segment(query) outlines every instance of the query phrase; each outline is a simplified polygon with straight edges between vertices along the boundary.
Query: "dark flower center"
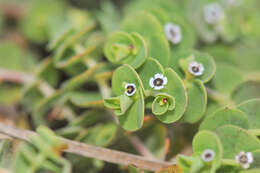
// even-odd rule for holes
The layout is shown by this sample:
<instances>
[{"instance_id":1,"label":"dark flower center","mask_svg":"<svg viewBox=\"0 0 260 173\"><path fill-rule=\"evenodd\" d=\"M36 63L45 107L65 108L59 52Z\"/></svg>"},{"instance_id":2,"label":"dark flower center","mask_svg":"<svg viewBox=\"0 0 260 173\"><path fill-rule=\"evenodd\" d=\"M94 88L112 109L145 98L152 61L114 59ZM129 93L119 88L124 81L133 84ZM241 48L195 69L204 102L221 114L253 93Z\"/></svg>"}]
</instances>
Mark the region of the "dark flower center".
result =
<instances>
[{"instance_id":1,"label":"dark flower center","mask_svg":"<svg viewBox=\"0 0 260 173\"><path fill-rule=\"evenodd\" d=\"M192 71L196 73L199 72L200 68L197 66L193 66L192 69Z\"/></svg>"},{"instance_id":2,"label":"dark flower center","mask_svg":"<svg viewBox=\"0 0 260 173\"><path fill-rule=\"evenodd\" d=\"M244 164L248 163L248 159L246 155L243 155L239 157L239 159L240 163Z\"/></svg>"},{"instance_id":3,"label":"dark flower center","mask_svg":"<svg viewBox=\"0 0 260 173\"><path fill-rule=\"evenodd\" d=\"M163 79L159 78L158 78L154 80L153 83L155 86L162 86L163 84Z\"/></svg>"},{"instance_id":4,"label":"dark flower center","mask_svg":"<svg viewBox=\"0 0 260 173\"><path fill-rule=\"evenodd\" d=\"M210 157L211 159L212 155L211 153L207 153L205 156L205 158L209 159Z\"/></svg>"},{"instance_id":5,"label":"dark flower center","mask_svg":"<svg viewBox=\"0 0 260 173\"><path fill-rule=\"evenodd\" d=\"M130 94L134 92L135 91L135 87L131 85L129 85L129 87L128 85L126 89L128 94Z\"/></svg>"},{"instance_id":6,"label":"dark flower center","mask_svg":"<svg viewBox=\"0 0 260 173\"><path fill-rule=\"evenodd\" d=\"M176 36L176 33L172 27L169 32L170 32L171 36L174 37Z\"/></svg>"}]
</instances>

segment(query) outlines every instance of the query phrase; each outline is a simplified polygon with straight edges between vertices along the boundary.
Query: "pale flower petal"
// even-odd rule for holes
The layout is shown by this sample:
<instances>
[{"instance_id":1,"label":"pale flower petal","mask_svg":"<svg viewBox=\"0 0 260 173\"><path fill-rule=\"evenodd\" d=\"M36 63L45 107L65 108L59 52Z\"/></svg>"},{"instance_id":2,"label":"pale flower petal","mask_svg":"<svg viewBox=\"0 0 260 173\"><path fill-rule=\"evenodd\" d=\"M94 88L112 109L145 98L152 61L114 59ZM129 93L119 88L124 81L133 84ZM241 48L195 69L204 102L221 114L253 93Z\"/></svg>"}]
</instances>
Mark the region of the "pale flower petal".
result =
<instances>
[{"instance_id":1,"label":"pale flower petal","mask_svg":"<svg viewBox=\"0 0 260 173\"><path fill-rule=\"evenodd\" d=\"M164 85L160 85L162 86L155 86L154 89L156 90L160 90L164 88Z\"/></svg>"},{"instance_id":2,"label":"pale flower petal","mask_svg":"<svg viewBox=\"0 0 260 173\"><path fill-rule=\"evenodd\" d=\"M152 76L149 81L149 84L151 88L154 88L154 78Z\"/></svg>"},{"instance_id":3,"label":"pale flower petal","mask_svg":"<svg viewBox=\"0 0 260 173\"><path fill-rule=\"evenodd\" d=\"M167 77L163 77L163 85L165 85L169 82L168 81Z\"/></svg>"}]
</instances>

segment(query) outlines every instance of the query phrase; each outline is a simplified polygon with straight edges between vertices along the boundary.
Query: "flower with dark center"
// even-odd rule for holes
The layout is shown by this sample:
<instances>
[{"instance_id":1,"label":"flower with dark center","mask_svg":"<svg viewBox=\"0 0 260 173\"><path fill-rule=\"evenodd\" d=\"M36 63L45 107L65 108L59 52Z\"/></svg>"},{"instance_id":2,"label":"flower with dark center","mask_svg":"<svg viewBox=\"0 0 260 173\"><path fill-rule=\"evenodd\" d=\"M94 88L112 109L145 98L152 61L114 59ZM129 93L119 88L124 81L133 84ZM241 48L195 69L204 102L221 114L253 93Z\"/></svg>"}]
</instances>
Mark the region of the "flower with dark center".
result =
<instances>
[{"instance_id":1,"label":"flower with dark center","mask_svg":"<svg viewBox=\"0 0 260 173\"><path fill-rule=\"evenodd\" d=\"M212 161L215 157L216 154L214 153L216 152L211 149L207 149L205 150L204 150L201 156L201 157L203 161L208 162Z\"/></svg>"},{"instance_id":2,"label":"flower with dark center","mask_svg":"<svg viewBox=\"0 0 260 173\"><path fill-rule=\"evenodd\" d=\"M243 151L241 152L237 155L235 157L235 161L241 165L244 169L248 169L250 166L250 165L253 161L253 157L251 152L244 153L246 152Z\"/></svg>"},{"instance_id":3,"label":"flower with dark center","mask_svg":"<svg viewBox=\"0 0 260 173\"><path fill-rule=\"evenodd\" d=\"M127 96L131 96L135 94L136 90L136 85L132 83L129 83L125 85L125 93Z\"/></svg>"},{"instance_id":4,"label":"flower with dark center","mask_svg":"<svg viewBox=\"0 0 260 173\"><path fill-rule=\"evenodd\" d=\"M150 87L156 90L160 90L164 88L164 85L166 85L168 81L166 76L165 78L162 74L157 73L157 74L154 75L154 77L151 77L149 83Z\"/></svg>"},{"instance_id":5,"label":"flower with dark center","mask_svg":"<svg viewBox=\"0 0 260 173\"><path fill-rule=\"evenodd\" d=\"M224 19L225 15L223 8L219 5L221 4L215 3L211 3L207 5L204 8L204 17L205 21L209 24L216 24L220 22L220 21Z\"/></svg>"},{"instance_id":6,"label":"flower with dark center","mask_svg":"<svg viewBox=\"0 0 260 173\"><path fill-rule=\"evenodd\" d=\"M182 34L181 27L179 25L171 23L167 23L164 27L164 31L166 36L168 40L174 44L177 44L181 42L182 38Z\"/></svg>"},{"instance_id":7,"label":"flower with dark center","mask_svg":"<svg viewBox=\"0 0 260 173\"><path fill-rule=\"evenodd\" d=\"M193 75L196 76L201 76L202 75L204 71L204 67L203 64L201 64L195 61L192 61L189 65L188 71Z\"/></svg>"}]
</instances>

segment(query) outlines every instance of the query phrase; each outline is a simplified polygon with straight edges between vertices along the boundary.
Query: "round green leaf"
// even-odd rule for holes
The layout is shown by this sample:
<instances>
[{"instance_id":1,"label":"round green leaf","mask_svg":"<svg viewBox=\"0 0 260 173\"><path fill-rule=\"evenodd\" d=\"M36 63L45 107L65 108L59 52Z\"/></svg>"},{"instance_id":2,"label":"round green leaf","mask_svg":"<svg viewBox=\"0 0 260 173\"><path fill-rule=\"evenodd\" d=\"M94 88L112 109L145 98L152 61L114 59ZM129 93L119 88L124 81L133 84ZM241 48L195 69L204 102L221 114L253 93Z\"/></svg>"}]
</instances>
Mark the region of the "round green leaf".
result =
<instances>
[{"instance_id":1,"label":"round green leaf","mask_svg":"<svg viewBox=\"0 0 260 173\"><path fill-rule=\"evenodd\" d=\"M137 73L130 65L123 65L115 70L112 77L112 89L114 93L118 96L124 94L125 90L125 83L132 83L136 85L136 89L137 88L143 89L143 85L142 82Z\"/></svg>"},{"instance_id":2,"label":"round green leaf","mask_svg":"<svg viewBox=\"0 0 260 173\"><path fill-rule=\"evenodd\" d=\"M205 150L210 149L214 151L215 152L215 156L212 162L212 167L211 165L210 171L211 173L215 173L218 168L219 168L221 164L221 160L223 155L223 150L220 139L219 138L215 133L209 131L203 130L196 134L196 135L193 139L192 145L194 154L196 155L197 154L201 155Z\"/></svg>"},{"instance_id":3,"label":"round green leaf","mask_svg":"<svg viewBox=\"0 0 260 173\"><path fill-rule=\"evenodd\" d=\"M236 68L230 65L226 64L217 64L217 70L214 78L213 79L213 84L216 89L217 90L223 93L230 94L231 94L234 89L240 84L245 81L244 80L242 73Z\"/></svg>"},{"instance_id":4,"label":"round green leaf","mask_svg":"<svg viewBox=\"0 0 260 173\"><path fill-rule=\"evenodd\" d=\"M259 93L260 87L260 82L254 82L248 81L250 82L246 82L242 83L238 86L236 88L233 92L231 96L232 100L236 103L240 104L240 103L245 101L248 100L253 99L260 98L260 91Z\"/></svg>"},{"instance_id":5,"label":"round green leaf","mask_svg":"<svg viewBox=\"0 0 260 173\"><path fill-rule=\"evenodd\" d=\"M118 96L125 95L125 84L128 83L132 83L136 85L136 92L131 98L133 101L132 106L128 108L124 114L118 117L120 123L124 129L132 131L141 128L143 122L144 114L144 104L143 87L142 83L138 75L134 69L129 65L123 65L115 70L115 71L112 78L112 89L114 93Z\"/></svg>"},{"instance_id":6,"label":"round green leaf","mask_svg":"<svg viewBox=\"0 0 260 173\"><path fill-rule=\"evenodd\" d=\"M137 68L137 73L138 73L141 80L143 84L145 92L146 91L153 91L149 84L149 81L152 76L153 78L155 74L160 73L158 74L163 74L163 68L160 63L156 60L152 58L148 58L144 64L138 69Z\"/></svg>"},{"instance_id":7,"label":"round green leaf","mask_svg":"<svg viewBox=\"0 0 260 173\"><path fill-rule=\"evenodd\" d=\"M248 133L246 130L233 125L224 125L226 126L222 126L217 129L216 128L216 133L217 133L222 143L223 149L223 157L227 159L234 159L236 155L240 153L242 151L251 152L260 149L260 142L257 137L254 136Z\"/></svg>"},{"instance_id":8,"label":"round green leaf","mask_svg":"<svg viewBox=\"0 0 260 173\"><path fill-rule=\"evenodd\" d=\"M188 71L189 64L194 61L195 61L203 65L204 69L203 73L201 76L195 77L193 76L194 78L202 80L205 83L212 79L216 71L216 67L214 59L209 55L205 53L203 53L196 51L189 51L180 56L184 57L179 60L179 64L182 69L185 73L187 75L191 75Z\"/></svg>"},{"instance_id":9,"label":"round green leaf","mask_svg":"<svg viewBox=\"0 0 260 173\"><path fill-rule=\"evenodd\" d=\"M142 89L138 89L138 99L133 103L129 109L128 108L124 115L118 117L120 123L125 130L134 131L142 127L144 116L144 98Z\"/></svg>"},{"instance_id":10,"label":"round green leaf","mask_svg":"<svg viewBox=\"0 0 260 173\"><path fill-rule=\"evenodd\" d=\"M176 104L174 110L168 111L164 114L160 116L157 116L157 118L161 121L165 123L172 123L180 119L184 113L185 110L187 105L187 94L183 83L179 76L170 68L166 68L165 71L164 75L168 78L168 82L165 86L161 91L162 93L166 93L174 97L176 102Z\"/></svg>"},{"instance_id":11,"label":"round green leaf","mask_svg":"<svg viewBox=\"0 0 260 173\"><path fill-rule=\"evenodd\" d=\"M171 96L163 93L161 93L157 95L154 100L152 106L152 110L153 114L158 115L158 116L162 115L168 111L169 110L173 110L175 107L175 103L176 105L174 97Z\"/></svg>"},{"instance_id":12,"label":"round green leaf","mask_svg":"<svg viewBox=\"0 0 260 173\"><path fill-rule=\"evenodd\" d=\"M181 117L181 121L192 123L194 123L200 120L204 114L206 110L207 102L207 94L206 90L202 81L196 79L191 83L189 83L187 88L188 100L188 105L184 114L182 118Z\"/></svg>"},{"instance_id":13,"label":"round green leaf","mask_svg":"<svg viewBox=\"0 0 260 173\"><path fill-rule=\"evenodd\" d=\"M147 46L144 40L140 34L136 33L129 34L125 32L115 32L108 40L108 41L105 46L104 50L105 54L109 61L116 64L128 64L132 66L133 68L137 68L143 64L147 57Z\"/></svg>"},{"instance_id":14,"label":"round green leaf","mask_svg":"<svg viewBox=\"0 0 260 173\"><path fill-rule=\"evenodd\" d=\"M200 126L200 130L211 130L213 131L222 126L227 125L234 125L244 129L248 129L249 127L249 123L247 117L247 115L243 112L237 109L224 108L224 109L219 110L214 113L211 115L207 116L201 124Z\"/></svg>"},{"instance_id":15,"label":"round green leaf","mask_svg":"<svg viewBox=\"0 0 260 173\"><path fill-rule=\"evenodd\" d=\"M249 100L242 103L237 106L238 109L246 113L248 120L249 125L249 129L259 129L260 127L260 99L251 99L253 100Z\"/></svg>"},{"instance_id":16,"label":"round green leaf","mask_svg":"<svg viewBox=\"0 0 260 173\"><path fill-rule=\"evenodd\" d=\"M148 47L148 56L151 57L155 58L165 67L167 66L169 62L170 52L168 41L167 41L162 27L160 23L155 16L147 12L141 11L143 12L138 12L134 14L132 14L125 18L125 19L122 24L122 30L128 32L137 32L142 35L145 39L147 43Z\"/></svg>"}]
</instances>

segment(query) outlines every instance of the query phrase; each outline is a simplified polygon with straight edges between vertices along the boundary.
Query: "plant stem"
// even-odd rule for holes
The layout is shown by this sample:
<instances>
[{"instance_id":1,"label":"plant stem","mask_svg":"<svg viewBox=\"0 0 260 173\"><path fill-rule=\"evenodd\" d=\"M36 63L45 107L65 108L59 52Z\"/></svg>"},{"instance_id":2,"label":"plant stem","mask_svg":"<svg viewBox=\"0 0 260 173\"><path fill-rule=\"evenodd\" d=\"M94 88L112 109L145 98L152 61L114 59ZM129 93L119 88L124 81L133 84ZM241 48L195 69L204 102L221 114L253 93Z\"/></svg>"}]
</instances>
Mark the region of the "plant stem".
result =
<instances>
[{"instance_id":1,"label":"plant stem","mask_svg":"<svg viewBox=\"0 0 260 173\"><path fill-rule=\"evenodd\" d=\"M211 88L206 87L207 92L208 96L208 97L212 99L218 103L223 106L227 106L234 107L235 105L235 104L230 98L228 95L223 94L211 89Z\"/></svg>"},{"instance_id":2,"label":"plant stem","mask_svg":"<svg viewBox=\"0 0 260 173\"><path fill-rule=\"evenodd\" d=\"M260 129L249 129L248 132L253 135L256 136L260 136Z\"/></svg>"},{"instance_id":3,"label":"plant stem","mask_svg":"<svg viewBox=\"0 0 260 173\"><path fill-rule=\"evenodd\" d=\"M156 171L163 168L168 167L175 164L175 162L165 162L147 158L119 151L94 146L62 138L60 139L67 143L68 147L65 151L71 153L83 156L97 159L105 161L112 163L126 165L133 165L139 168L144 169L151 171ZM32 131L20 129L13 127L0 123L0 133L16 138L24 140L28 142L30 142L29 138L31 137L29 136L37 135L38 134Z\"/></svg>"}]
</instances>

